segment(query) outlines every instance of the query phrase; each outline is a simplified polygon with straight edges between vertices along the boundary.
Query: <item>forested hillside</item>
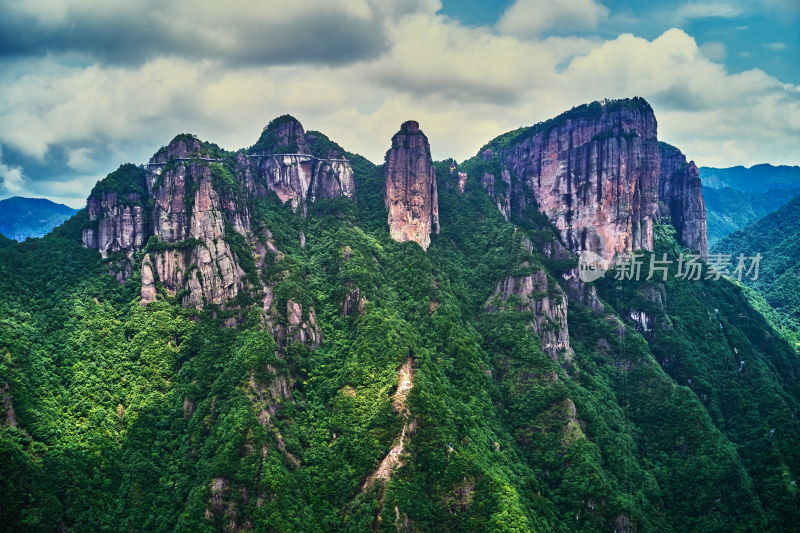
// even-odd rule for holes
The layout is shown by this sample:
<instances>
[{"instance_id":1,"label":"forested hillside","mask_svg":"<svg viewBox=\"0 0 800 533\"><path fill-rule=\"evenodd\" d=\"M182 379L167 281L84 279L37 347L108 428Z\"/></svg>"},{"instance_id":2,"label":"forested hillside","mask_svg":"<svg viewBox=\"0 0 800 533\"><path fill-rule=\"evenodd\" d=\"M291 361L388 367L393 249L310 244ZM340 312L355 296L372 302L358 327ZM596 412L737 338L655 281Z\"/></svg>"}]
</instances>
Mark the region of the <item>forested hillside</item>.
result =
<instances>
[{"instance_id":1,"label":"forested hillside","mask_svg":"<svg viewBox=\"0 0 800 533\"><path fill-rule=\"evenodd\" d=\"M703 191L707 214L709 243L712 247L722 238L757 221L761 218L785 205L788 201L800 194L800 188L784 189L774 189L764 192L747 192L728 187L719 189L704 186Z\"/></svg>"},{"instance_id":2,"label":"forested hillside","mask_svg":"<svg viewBox=\"0 0 800 533\"><path fill-rule=\"evenodd\" d=\"M800 184L800 166L790 166L784 165L776 166L768 164L759 164L748 167L739 166L727 168L701 167L699 173L703 186L718 189L729 187L739 191L754 192L765 192L778 189L796 189Z\"/></svg>"},{"instance_id":3,"label":"forested hillside","mask_svg":"<svg viewBox=\"0 0 800 533\"><path fill-rule=\"evenodd\" d=\"M661 168L653 111L640 99L578 107L558 119L498 137L467 162L432 162L420 125L407 121L393 138L386 165L377 166L283 116L269 125L253 148L235 153L180 135L142 167L123 166L95 188L86 208L47 237L0 248L0 531L502 531L791 531L800 523L800 360L765 306L745 288L725 278L692 280L677 278L677 257L698 248L700 223L689 202L674 202L669 220L638 206L657 203ZM667 277L616 280L612 272L592 284L577 279L577 251L588 243L603 251L621 243L672 259ZM568 187L569 224L539 186L559 167L524 158L580 126L591 152L606 154L600 166L576 145L563 155L578 169ZM612 180L627 159L648 174L616 188L598 181L601 166ZM403 223L435 201L421 227L431 233L426 251ZM671 172L670 200L694 183L686 161ZM597 196L623 223L596 228L590 218ZM392 199L384 193L389 181L407 193ZM610 233L638 227L637 241Z\"/></svg>"},{"instance_id":4,"label":"forested hillside","mask_svg":"<svg viewBox=\"0 0 800 533\"><path fill-rule=\"evenodd\" d=\"M800 197L796 197L784 206L747 227L720 240L714 248L717 253L728 254L736 258L741 253L752 256L758 252L763 257L760 263L758 280L747 280L746 283L762 295L769 304L778 312L780 325L796 344L800 341Z\"/></svg>"}]
</instances>

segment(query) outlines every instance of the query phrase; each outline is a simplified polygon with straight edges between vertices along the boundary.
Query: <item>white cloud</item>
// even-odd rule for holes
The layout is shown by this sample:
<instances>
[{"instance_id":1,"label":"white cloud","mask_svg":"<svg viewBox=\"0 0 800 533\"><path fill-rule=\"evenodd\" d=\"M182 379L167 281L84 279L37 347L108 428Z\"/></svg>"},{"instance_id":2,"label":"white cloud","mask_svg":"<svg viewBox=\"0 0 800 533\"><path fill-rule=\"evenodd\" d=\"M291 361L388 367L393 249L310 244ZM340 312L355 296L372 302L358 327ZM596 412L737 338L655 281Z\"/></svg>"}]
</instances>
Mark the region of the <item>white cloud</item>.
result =
<instances>
[{"instance_id":1,"label":"white cloud","mask_svg":"<svg viewBox=\"0 0 800 533\"><path fill-rule=\"evenodd\" d=\"M548 0L516 0L504 13L497 24L497 28L501 33L522 38L530 38L535 37L549 30L563 31L589 30L594 29L602 21L607 18L609 11L605 6L593 0L561 0L556 2Z\"/></svg>"},{"instance_id":2,"label":"white cloud","mask_svg":"<svg viewBox=\"0 0 800 533\"><path fill-rule=\"evenodd\" d=\"M727 55L727 48L725 44L721 42L711 41L707 41L700 46L700 50L703 55L710 60L716 62L723 62Z\"/></svg>"},{"instance_id":3,"label":"white cloud","mask_svg":"<svg viewBox=\"0 0 800 533\"><path fill-rule=\"evenodd\" d=\"M763 45L769 49L775 51L779 51L784 50L788 47L785 43L781 42L774 42L770 43L763 43Z\"/></svg>"},{"instance_id":4,"label":"white cloud","mask_svg":"<svg viewBox=\"0 0 800 533\"><path fill-rule=\"evenodd\" d=\"M722 2L691 2L680 5L674 12L674 21L678 23L684 23L693 19L708 18L735 18L743 13L743 9L738 5L734 3Z\"/></svg>"},{"instance_id":5,"label":"white cloud","mask_svg":"<svg viewBox=\"0 0 800 533\"><path fill-rule=\"evenodd\" d=\"M25 179L22 168L18 166L12 166L6 165L3 161L2 152L0 149L0 184L2 187L2 193L7 195L18 194L22 192Z\"/></svg>"},{"instance_id":6,"label":"white cloud","mask_svg":"<svg viewBox=\"0 0 800 533\"><path fill-rule=\"evenodd\" d=\"M99 177L125 162L141 163L176 134L188 131L231 150L251 145L269 120L286 112L297 116L307 129L319 129L348 149L380 162L402 120L417 119L430 139L435 158L455 157L458 161L475 154L484 143L504 131L545 120L573 106L598 99L643 96L654 105L661 138L677 146L701 165L725 166L763 162L798 164L796 148L800 133L800 92L757 69L732 75L720 63L726 50L716 42L699 46L691 36L675 28L652 40L624 34L609 40L562 37L520 39L488 27L468 28L437 14L439 2L409 0L402 3L357 3L348 8L356 18L366 9L394 10L393 23L384 30L386 51L357 61L321 66L305 62L269 67L171 55L149 59L140 64L74 64L58 54L6 62L0 76L0 144L32 164L7 168L5 182L30 194L49 194L75 206ZM598 18L607 16L601 4L591 3ZM550 15L548 28L558 27L558 16ZM572 0L555 11L577 6ZM593 25L591 16L578 23Z\"/></svg>"}]
</instances>

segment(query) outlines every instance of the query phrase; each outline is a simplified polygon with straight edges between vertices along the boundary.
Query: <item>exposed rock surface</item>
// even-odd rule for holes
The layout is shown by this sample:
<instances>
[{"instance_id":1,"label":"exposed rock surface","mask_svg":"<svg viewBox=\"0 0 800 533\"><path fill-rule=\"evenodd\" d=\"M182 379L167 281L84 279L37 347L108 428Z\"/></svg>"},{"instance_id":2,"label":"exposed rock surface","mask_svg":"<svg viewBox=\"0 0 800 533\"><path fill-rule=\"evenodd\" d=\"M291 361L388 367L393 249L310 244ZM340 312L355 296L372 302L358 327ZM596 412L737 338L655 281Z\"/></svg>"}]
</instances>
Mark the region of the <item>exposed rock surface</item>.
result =
<instances>
[{"instance_id":1,"label":"exposed rock surface","mask_svg":"<svg viewBox=\"0 0 800 533\"><path fill-rule=\"evenodd\" d=\"M208 304L223 305L232 300L243 287L244 272L225 238L225 223L228 219L223 206L226 202L214 187L210 165L200 159L161 168L149 175L150 194L154 201L152 215L153 233L158 239L158 245L144 256L142 264L142 304L155 300L155 282L158 281L163 289L173 294L183 291L185 295L182 300L183 305L200 308ZM176 139L167 148L166 153L185 158L191 153L202 157L199 141ZM245 207L230 218L238 220L239 232L249 228L249 218ZM164 162L158 153L151 161L151 167Z\"/></svg>"},{"instance_id":2,"label":"exposed rock surface","mask_svg":"<svg viewBox=\"0 0 800 533\"><path fill-rule=\"evenodd\" d=\"M415 241L426 250L430 244L430 233L439 233L438 197L435 171L433 167L428 140L415 120L402 123L400 131L393 136L391 149L387 152L384 170L385 174L384 200L388 213L388 222L392 238L400 242Z\"/></svg>"},{"instance_id":3,"label":"exposed rock surface","mask_svg":"<svg viewBox=\"0 0 800 533\"><path fill-rule=\"evenodd\" d=\"M355 182L351 164L339 151L332 149L317 156L313 154L302 126L296 119L285 115L269 124L262 134L261 138L247 155L241 154L238 161L243 176L245 185L251 193L262 196L270 190L275 191L283 203L290 200L293 210L307 213L307 203L322 199L331 199L341 197L355 198ZM312 140L315 136L309 135Z\"/></svg>"},{"instance_id":4,"label":"exposed rock surface","mask_svg":"<svg viewBox=\"0 0 800 533\"><path fill-rule=\"evenodd\" d=\"M230 155L190 135L182 134L153 155L146 167L124 166L97 186L88 200L89 223L81 235L85 246L98 249L105 258L115 252L123 252L123 259L117 259L111 270L124 282L135 268L141 266L141 304L152 302L162 294L176 296L183 305L199 309L212 304L222 309L237 308L235 301L242 291L262 294L264 311L280 345L296 341L316 347L323 337L312 306L307 311L294 301L275 307L274 287L259 278L259 284L243 270L241 253L252 254L258 273L267 261L278 261L282 256L275 246L268 228L256 236L248 208L252 199L266 196L274 191L283 202L291 202L293 209L306 213L307 202L342 197L355 198L355 182L351 165L333 143L326 139L313 154L301 124L287 115L272 122L251 150Z\"/></svg>"},{"instance_id":5,"label":"exposed rock surface","mask_svg":"<svg viewBox=\"0 0 800 533\"><path fill-rule=\"evenodd\" d=\"M103 192L98 196L90 197L87 204L89 219L98 223L96 228L86 228L83 233L82 239L85 246L97 249L105 259L110 253L141 248L144 244L145 234L145 222L141 195L137 193L129 193L121 196L114 192Z\"/></svg>"},{"instance_id":6,"label":"exposed rock surface","mask_svg":"<svg viewBox=\"0 0 800 533\"><path fill-rule=\"evenodd\" d=\"M535 317L531 325L541 340L543 350L553 361L558 361L562 355L569 362L572 358L573 352L570 346L567 318L567 296L556 282L549 281L545 270L539 270L531 275L518 277L509 277L497 284L495 292L484 305L488 312L497 312L513 303L516 311L532 311Z\"/></svg>"},{"instance_id":7,"label":"exposed rock surface","mask_svg":"<svg viewBox=\"0 0 800 533\"><path fill-rule=\"evenodd\" d=\"M500 158L503 165L511 171L511 209L521 214L527 206L525 191L532 192L540 211L547 215L561 233L565 243L573 251L589 249L610 260L616 252L624 252L639 248L652 249L652 222L657 213L658 187L660 168L660 150L656 135L656 120L651 107L642 98L612 102L598 102L574 109L556 118L531 128L521 135L521 140L506 148L496 145L499 153L490 148L481 155L486 159Z\"/></svg>"},{"instance_id":8,"label":"exposed rock surface","mask_svg":"<svg viewBox=\"0 0 800 533\"><path fill-rule=\"evenodd\" d=\"M665 143L661 143L661 172L659 188L660 216L669 216L680 240L691 249L698 250L704 257L708 257L708 246L706 213L701 184L698 168L693 161L687 163L685 155L678 149Z\"/></svg>"},{"instance_id":9,"label":"exposed rock surface","mask_svg":"<svg viewBox=\"0 0 800 533\"><path fill-rule=\"evenodd\" d=\"M561 233L564 243L573 251L591 250L610 260L615 254L636 249L652 249L653 221L664 214L670 216L683 243L707 256L708 249L705 210L697 167L678 150L657 140L657 124L652 108L641 97L623 100L597 102L575 108L555 118L532 127L507 133L491 142L479 155L492 170L482 170L481 184L494 200L506 220L513 214L523 216L527 209L535 208L545 214Z\"/></svg>"}]
</instances>

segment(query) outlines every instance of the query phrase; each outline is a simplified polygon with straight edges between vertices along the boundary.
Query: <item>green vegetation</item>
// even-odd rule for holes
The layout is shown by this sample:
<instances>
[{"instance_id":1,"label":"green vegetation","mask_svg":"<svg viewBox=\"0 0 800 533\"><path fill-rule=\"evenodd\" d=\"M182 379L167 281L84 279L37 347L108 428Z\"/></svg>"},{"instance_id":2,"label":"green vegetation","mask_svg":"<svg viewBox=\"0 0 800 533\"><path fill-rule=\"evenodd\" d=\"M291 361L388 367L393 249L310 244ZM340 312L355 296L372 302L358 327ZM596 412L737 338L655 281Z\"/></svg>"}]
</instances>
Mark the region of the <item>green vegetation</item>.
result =
<instances>
[{"instance_id":1,"label":"green vegetation","mask_svg":"<svg viewBox=\"0 0 800 533\"><path fill-rule=\"evenodd\" d=\"M800 195L800 188L786 189L773 189L763 192L754 192L742 191L727 187L719 189L704 186L703 193L706 208L709 244L712 248L719 240L737 230L742 229L784 205L793 197Z\"/></svg>"},{"instance_id":2,"label":"green vegetation","mask_svg":"<svg viewBox=\"0 0 800 533\"><path fill-rule=\"evenodd\" d=\"M641 109L650 110L649 104L641 96L628 99L597 101L575 107L555 117L528 127L522 127L499 136L485 145L478 151L478 156L490 148L495 153L505 154L507 150L523 141L536 135L548 136L552 130L564 125L569 121L578 119L583 120L599 117L604 113L613 113L624 109L631 111ZM629 139L639 135L635 132L616 132L615 135L619 135Z\"/></svg>"},{"instance_id":3,"label":"green vegetation","mask_svg":"<svg viewBox=\"0 0 800 533\"><path fill-rule=\"evenodd\" d=\"M704 186L719 189L727 187L746 192L765 192L776 189L796 189L800 181L800 166L775 166L767 164L760 164L747 168L740 166L728 168L699 167L699 175Z\"/></svg>"},{"instance_id":4,"label":"green vegetation","mask_svg":"<svg viewBox=\"0 0 800 533\"><path fill-rule=\"evenodd\" d=\"M800 346L800 264L800 197L796 197L779 209L767 215L751 225L733 233L720 240L713 249L714 253L731 254L734 265L739 254L751 257L759 253L762 257L760 262L758 280L752 280L752 275L743 280L748 285L761 294L769 305L778 312L780 328Z\"/></svg>"},{"instance_id":5,"label":"green vegetation","mask_svg":"<svg viewBox=\"0 0 800 533\"><path fill-rule=\"evenodd\" d=\"M248 149L248 153L297 153L299 148L295 139L287 139L288 144L279 147L280 140L276 134L282 125L292 122L296 122L295 118L287 114L273 119L263 130L261 135L256 143Z\"/></svg>"},{"instance_id":6,"label":"green vegetation","mask_svg":"<svg viewBox=\"0 0 800 533\"><path fill-rule=\"evenodd\" d=\"M143 196L146 191L146 175L144 169L131 163L121 165L116 171L111 173L105 178L97 183L90 193L91 197L98 197L103 194L113 193L118 195L118 201L122 203L129 202L127 194L137 194Z\"/></svg>"},{"instance_id":7,"label":"green vegetation","mask_svg":"<svg viewBox=\"0 0 800 533\"><path fill-rule=\"evenodd\" d=\"M579 304L563 278L576 261L550 259L538 249L560 238L544 217L529 206L507 223L479 184L483 172L495 173L494 162L473 158L458 169L469 173L463 195L455 191L447 162L436 163L441 229L428 250L390 239L382 197L383 170L359 156L341 151L352 163L358 187L358 202L344 198L312 204L305 219L273 195L246 203L255 239L278 248L259 257L253 243L226 222L225 241L238 259L248 285L232 309L185 310L173 297L140 306L138 283L117 284L98 254L80 246L80 231L88 220L84 210L47 237L0 249L0 531L212 531L238 528L259 531L398 531L530 531L788 531L800 521L796 480L800 473L800 359L777 329L775 314L747 288L725 280L691 282L678 280L617 282L610 277L595 283L603 309ZM574 353L559 364L548 357L531 325L536 313L514 304L492 314L484 307L506 278L522 279L541 270L568 293L569 340ZM313 313L325 339L316 347L291 340L289 317L264 315L265 284L277 310L299 303L306 324ZM227 152L223 164L208 164L215 186L236 197L237 185ZM386 482L369 480L403 435L401 462ZM413 384L402 408L395 407L399 368L410 361ZM657 226L656 253L681 254L670 226ZM191 239L170 245L152 238L146 250L191 249L202 243ZM358 289L364 312L344 315L344 301ZM316 132L311 151L341 148ZM645 312L647 329L630 316Z\"/></svg>"}]
</instances>

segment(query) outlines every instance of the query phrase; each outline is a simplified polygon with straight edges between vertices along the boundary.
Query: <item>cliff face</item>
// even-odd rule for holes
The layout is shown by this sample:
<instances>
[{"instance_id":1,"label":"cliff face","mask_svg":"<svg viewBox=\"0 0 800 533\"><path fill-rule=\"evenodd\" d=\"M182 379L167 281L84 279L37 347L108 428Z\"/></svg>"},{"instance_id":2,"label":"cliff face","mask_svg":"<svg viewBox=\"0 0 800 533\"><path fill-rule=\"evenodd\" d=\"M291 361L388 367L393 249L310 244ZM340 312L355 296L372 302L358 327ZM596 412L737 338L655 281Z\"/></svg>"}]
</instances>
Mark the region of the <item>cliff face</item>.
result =
<instances>
[{"instance_id":1,"label":"cliff face","mask_svg":"<svg viewBox=\"0 0 800 533\"><path fill-rule=\"evenodd\" d=\"M660 169L660 151L656 135L656 119L650 106L641 98L627 101L595 103L575 109L523 133L522 140L496 154L492 147L482 155L487 159L499 157L512 174L511 208L520 213L528 206L525 197L527 191L531 191L540 211L547 215L559 230L565 243L572 251L592 250L609 259L617 252L625 252L635 248L652 249L652 222L657 213L658 185Z\"/></svg>"},{"instance_id":2,"label":"cliff face","mask_svg":"<svg viewBox=\"0 0 800 533\"><path fill-rule=\"evenodd\" d=\"M661 168L659 190L659 201L660 215L669 216L680 240L691 249L698 250L704 257L708 257L708 246L706 212L698 169L693 160L688 164L685 155L676 148L665 143L661 143Z\"/></svg>"},{"instance_id":3,"label":"cliff face","mask_svg":"<svg viewBox=\"0 0 800 533\"><path fill-rule=\"evenodd\" d=\"M223 205L228 204L233 208L233 197L222 195L213 187L211 167L201 157L211 158L199 151L199 144L189 147L184 140L175 140L167 148L168 154L196 154L199 159L167 167L168 162L157 156L151 159L150 166L165 164L150 174L150 194L154 201L152 217L153 233L159 241L144 257L142 263L142 304L148 303L156 298L156 281L165 290L173 294L184 291L183 304L199 309L210 303L224 306L242 290L244 273L237 258L226 241L225 221L237 221L232 226L234 230L243 233L251 229L246 208L233 209L228 217Z\"/></svg>"},{"instance_id":4,"label":"cliff face","mask_svg":"<svg viewBox=\"0 0 800 533\"><path fill-rule=\"evenodd\" d=\"M506 220L512 215L524 216L527 209L535 208L544 213L559 230L565 245L574 252L591 250L610 260L615 254L636 249L652 249L652 222L662 215L670 216L682 242L706 256L708 251L704 202L696 166L678 150L657 141L657 123L652 108L641 97L627 100L605 101L577 107L549 121L500 136L484 148L478 158L483 160L481 168L492 168L478 175L484 188L493 199Z\"/></svg>"},{"instance_id":5,"label":"cliff face","mask_svg":"<svg viewBox=\"0 0 800 533\"><path fill-rule=\"evenodd\" d=\"M509 309L522 312L532 311L534 318L530 325L540 339L543 352L557 363L562 357L567 361L571 361L574 352L570 346L567 318L567 296L557 283L548 279L545 270L539 270L530 275L518 277L509 277L497 284L495 292L485 304L486 311L495 312L507 309L509 299L514 297L512 301L517 302L517 307Z\"/></svg>"},{"instance_id":6,"label":"cliff face","mask_svg":"<svg viewBox=\"0 0 800 533\"><path fill-rule=\"evenodd\" d=\"M144 218L141 195L133 192L121 196L114 192L104 192L99 195L90 198L87 204L89 219L97 222L97 228L86 228L83 233L82 239L85 246L97 249L105 259L110 253L141 248L145 235Z\"/></svg>"},{"instance_id":7,"label":"cliff face","mask_svg":"<svg viewBox=\"0 0 800 533\"><path fill-rule=\"evenodd\" d=\"M258 142L245 154L238 161L247 189L258 196L264 196L268 190L274 191L283 202L290 202L294 210L306 214L308 201L313 202L319 199L331 199L341 197L355 198L355 180L350 162L334 149L315 155L312 151L302 125L292 117L284 116L272 122L264 131ZM309 135L312 141L314 136Z\"/></svg>"},{"instance_id":8,"label":"cliff face","mask_svg":"<svg viewBox=\"0 0 800 533\"><path fill-rule=\"evenodd\" d=\"M425 250L429 246L431 232L439 234L438 198L435 172L430 153L430 148L427 138L419 129L419 124L414 121L407 121L401 125L401 130L392 137L392 147L386 155L384 197L385 205L388 211L388 222L392 238L399 242L415 241Z\"/></svg>"},{"instance_id":9,"label":"cliff face","mask_svg":"<svg viewBox=\"0 0 800 533\"><path fill-rule=\"evenodd\" d=\"M200 309L211 304L223 309L237 309L239 293L247 292L263 302L266 320L280 343L297 341L314 346L322 340L313 307L307 310L293 300L279 305L273 296L275 283L259 276L267 261L279 261L283 254L275 247L270 231L253 227L248 209L253 201L275 192L281 201L290 203L294 210L305 214L308 202L341 197L355 198L355 182L350 162L332 147L319 157L312 152L300 123L290 117L281 117L267 127L256 145L247 152L227 153L190 135L180 135L153 156L146 167L125 166L98 184L87 203L90 222L82 233L84 246L98 249L105 258L115 252L123 252L122 259L114 256L111 270L121 282L127 280L135 268L141 267L141 301L144 305L157 299L160 294L176 296L184 306ZM244 263L255 264L255 272L248 274L243 267Z\"/></svg>"}]
</instances>

